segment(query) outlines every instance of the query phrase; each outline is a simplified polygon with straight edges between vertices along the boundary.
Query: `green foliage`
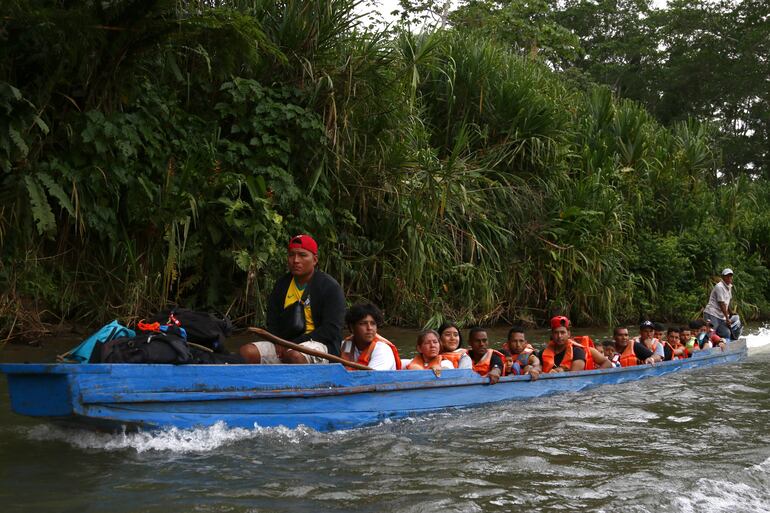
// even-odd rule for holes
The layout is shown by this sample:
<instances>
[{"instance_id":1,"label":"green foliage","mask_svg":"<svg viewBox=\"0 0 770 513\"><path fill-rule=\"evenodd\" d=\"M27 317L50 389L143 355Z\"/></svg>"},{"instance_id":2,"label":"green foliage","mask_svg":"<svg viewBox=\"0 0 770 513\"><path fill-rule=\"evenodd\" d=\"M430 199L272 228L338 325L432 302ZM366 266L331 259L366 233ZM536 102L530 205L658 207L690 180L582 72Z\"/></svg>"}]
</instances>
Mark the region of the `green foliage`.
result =
<instances>
[{"instance_id":1,"label":"green foliage","mask_svg":"<svg viewBox=\"0 0 770 513\"><path fill-rule=\"evenodd\" d=\"M724 128L687 118L666 127L638 103L614 96L611 89L565 79L576 74L557 71L582 55L546 2L471 2L450 17L442 2L425 3L458 26L419 33L363 29L354 0L185 2L128 2L67 4L42 0L15 8L0 24L0 146L1 184L0 331L20 331L58 319L137 318L172 302L229 312L243 323L261 322L270 285L284 269L284 243L293 233L310 232L321 241L320 266L340 280L351 302L362 297L382 304L392 323L436 325L448 318L465 323L505 320L538 323L555 313L566 313L580 323L635 320L639 315L683 319L697 314L720 267L735 267L739 310L750 318L770 313L768 192L762 181L724 179L717 144ZM619 8L597 3L587 15L617 29L628 22ZM494 30L489 35L473 28L473 12L482 12ZM637 13L650 11L644 2L629 3Z\"/></svg>"}]
</instances>

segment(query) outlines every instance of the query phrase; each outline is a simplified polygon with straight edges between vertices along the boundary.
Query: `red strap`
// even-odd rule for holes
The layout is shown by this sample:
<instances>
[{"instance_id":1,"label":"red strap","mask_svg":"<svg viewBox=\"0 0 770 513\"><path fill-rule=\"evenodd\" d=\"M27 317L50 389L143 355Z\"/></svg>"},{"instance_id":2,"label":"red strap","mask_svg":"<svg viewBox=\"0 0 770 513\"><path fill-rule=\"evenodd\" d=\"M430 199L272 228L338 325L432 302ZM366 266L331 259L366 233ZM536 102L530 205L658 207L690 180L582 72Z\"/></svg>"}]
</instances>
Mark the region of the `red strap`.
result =
<instances>
[{"instance_id":1,"label":"red strap","mask_svg":"<svg viewBox=\"0 0 770 513\"><path fill-rule=\"evenodd\" d=\"M145 323L143 320L137 323L137 328L142 331L156 332L160 332L160 322L149 323Z\"/></svg>"}]
</instances>

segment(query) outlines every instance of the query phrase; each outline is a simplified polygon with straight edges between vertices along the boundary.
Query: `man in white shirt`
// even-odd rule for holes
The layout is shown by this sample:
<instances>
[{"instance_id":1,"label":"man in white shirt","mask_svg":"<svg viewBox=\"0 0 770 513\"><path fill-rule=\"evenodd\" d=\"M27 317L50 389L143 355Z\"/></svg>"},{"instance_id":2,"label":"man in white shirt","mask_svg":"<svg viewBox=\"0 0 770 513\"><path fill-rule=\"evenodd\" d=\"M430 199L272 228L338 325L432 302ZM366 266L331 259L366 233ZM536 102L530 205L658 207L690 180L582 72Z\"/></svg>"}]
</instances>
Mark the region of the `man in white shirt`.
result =
<instances>
[{"instance_id":1,"label":"man in white shirt","mask_svg":"<svg viewBox=\"0 0 770 513\"><path fill-rule=\"evenodd\" d=\"M722 277L721 281L716 284L711 292L708 303L704 309L704 317L706 321L711 323L718 335L723 338L737 339L740 335L740 321L738 315L732 315L730 309L730 303L732 298L733 276L733 270L729 268L725 268L721 273ZM731 327L736 325L736 330Z\"/></svg>"}]
</instances>

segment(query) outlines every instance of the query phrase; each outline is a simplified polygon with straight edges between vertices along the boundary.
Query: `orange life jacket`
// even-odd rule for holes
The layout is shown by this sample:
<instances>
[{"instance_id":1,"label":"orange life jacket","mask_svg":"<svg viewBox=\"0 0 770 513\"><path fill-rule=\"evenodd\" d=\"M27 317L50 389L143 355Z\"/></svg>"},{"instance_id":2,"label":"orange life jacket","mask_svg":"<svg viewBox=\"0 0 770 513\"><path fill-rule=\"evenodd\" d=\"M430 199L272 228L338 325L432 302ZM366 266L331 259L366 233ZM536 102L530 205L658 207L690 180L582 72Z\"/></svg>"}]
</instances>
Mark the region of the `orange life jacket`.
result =
<instances>
[{"instance_id":1,"label":"orange life jacket","mask_svg":"<svg viewBox=\"0 0 770 513\"><path fill-rule=\"evenodd\" d=\"M592 355L588 349L583 347L572 339L568 339L562 360L559 366L565 369L565 371L570 371L573 359L573 347L577 347L583 349L586 355L585 358L585 370L591 370L595 368ZM542 362L543 372L548 373L554 368L555 356L556 354L553 348L553 342L549 341L542 355Z\"/></svg>"},{"instance_id":2,"label":"orange life jacket","mask_svg":"<svg viewBox=\"0 0 770 513\"><path fill-rule=\"evenodd\" d=\"M687 357L687 352L688 354L686 347L681 344L681 343L676 347L672 346L667 340L665 343L666 347L667 346L671 349L672 353L672 360L681 359L686 359ZM686 354L677 356L674 353L675 350L680 348L685 349L685 353Z\"/></svg>"},{"instance_id":3,"label":"orange life jacket","mask_svg":"<svg viewBox=\"0 0 770 513\"><path fill-rule=\"evenodd\" d=\"M497 354L504 363L505 357L501 353L493 349L487 349L487 353L481 357L479 361L473 364L473 370L478 373L482 376L486 376L490 372L491 368L491 359L493 354ZM504 375L504 369L501 369L501 375Z\"/></svg>"},{"instance_id":4,"label":"orange life jacket","mask_svg":"<svg viewBox=\"0 0 770 513\"><path fill-rule=\"evenodd\" d=\"M585 349L591 348L595 348L595 344L593 340L592 340L590 336L575 336L571 338Z\"/></svg>"},{"instance_id":5,"label":"orange life jacket","mask_svg":"<svg viewBox=\"0 0 770 513\"><path fill-rule=\"evenodd\" d=\"M625 367L634 366L638 365L638 360L635 354L633 346L635 341L629 340L627 345L623 351L620 356L620 361L621 367Z\"/></svg>"},{"instance_id":6,"label":"orange life jacket","mask_svg":"<svg viewBox=\"0 0 770 513\"><path fill-rule=\"evenodd\" d=\"M463 356L467 354L467 349L459 348L451 352L441 353L441 357L445 360L449 361L453 364L454 368L459 368L459 363Z\"/></svg>"},{"instance_id":7,"label":"orange life jacket","mask_svg":"<svg viewBox=\"0 0 770 513\"><path fill-rule=\"evenodd\" d=\"M580 346L584 351L586 356L585 365L585 370L594 370L596 367L594 359L590 349L595 347L594 341L592 340L590 336L575 336L572 340Z\"/></svg>"},{"instance_id":8,"label":"orange life jacket","mask_svg":"<svg viewBox=\"0 0 770 513\"><path fill-rule=\"evenodd\" d=\"M407 366L405 370L414 370L437 369L441 369L441 363L443 359L442 355L438 355L429 362L425 362L422 354L417 354Z\"/></svg>"},{"instance_id":9,"label":"orange life jacket","mask_svg":"<svg viewBox=\"0 0 770 513\"><path fill-rule=\"evenodd\" d=\"M395 365L397 370L401 370L402 366L401 360L396 346L386 339L378 334L377 334L371 343L365 351L361 352L358 359L354 360L353 355L355 351L355 345L352 341L352 337L346 338L346 341L350 341L351 348L349 352L342 352L341 357L349 361L357 361L357 363L368 366L372 354L378 342L382 342L388 345L393 353L395 360Z\"/></svg>"}]
</instances>

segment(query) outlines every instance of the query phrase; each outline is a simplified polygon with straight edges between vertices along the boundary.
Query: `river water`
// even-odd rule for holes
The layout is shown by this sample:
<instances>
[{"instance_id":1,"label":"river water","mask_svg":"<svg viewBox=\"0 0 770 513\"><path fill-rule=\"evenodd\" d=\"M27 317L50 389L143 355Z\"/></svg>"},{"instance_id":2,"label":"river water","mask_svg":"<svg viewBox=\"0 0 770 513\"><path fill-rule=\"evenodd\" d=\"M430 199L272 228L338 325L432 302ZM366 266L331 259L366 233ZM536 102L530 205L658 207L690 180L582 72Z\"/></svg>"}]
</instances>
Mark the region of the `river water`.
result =
<instances>
[{"instance_id":1,"label":"river water","mask_svg":"<svg viewBox=\"0 0 770 513\"><path fill-rule=\"evenodd\" d=\"M152 433L108 434L58 428L10 413L6 380L0 380L0 510L4 512L354 512L507 512L511 511L684 512L770 512L770 444L766 427L770 424L770 351L758 350L742 364L720 366L527 402L516 402L397 421L350 431L320 433L306 429L229 429L222 425L206 429ZM751 346L770 343L770 330L755 328L749 338Z\"/></svg>"}]
</instances>

